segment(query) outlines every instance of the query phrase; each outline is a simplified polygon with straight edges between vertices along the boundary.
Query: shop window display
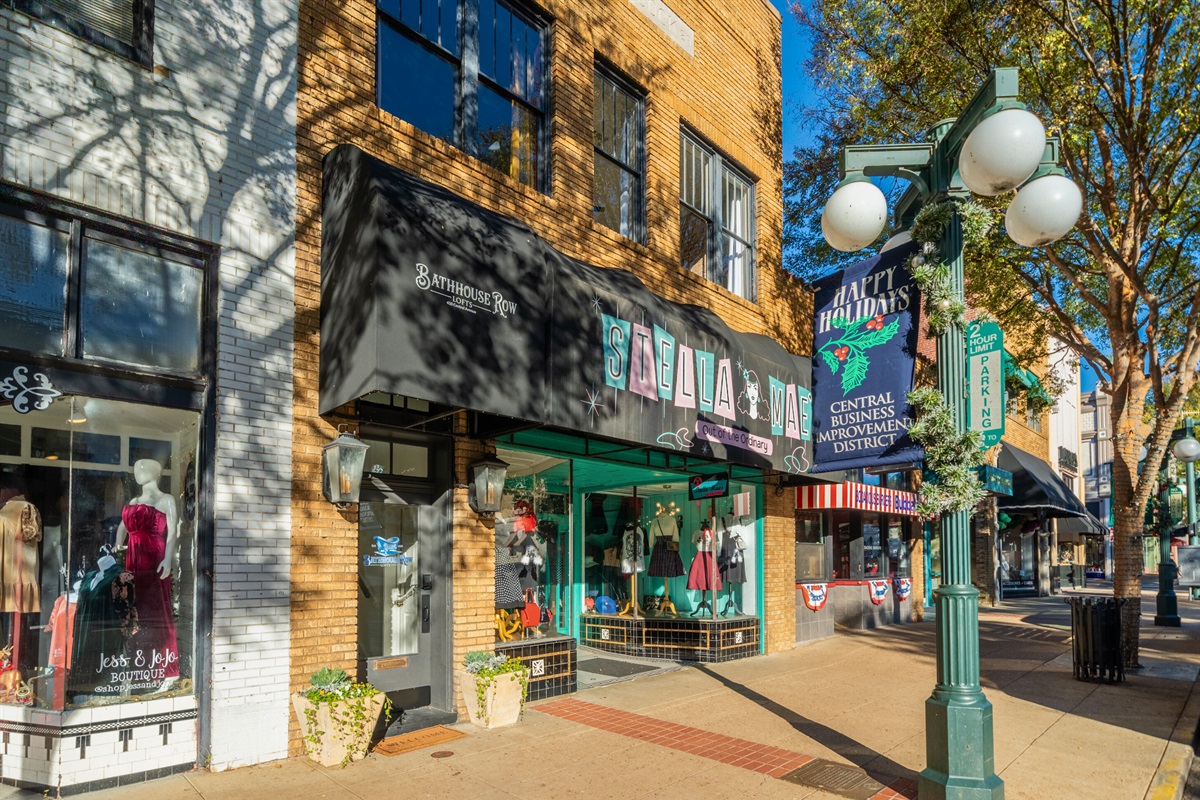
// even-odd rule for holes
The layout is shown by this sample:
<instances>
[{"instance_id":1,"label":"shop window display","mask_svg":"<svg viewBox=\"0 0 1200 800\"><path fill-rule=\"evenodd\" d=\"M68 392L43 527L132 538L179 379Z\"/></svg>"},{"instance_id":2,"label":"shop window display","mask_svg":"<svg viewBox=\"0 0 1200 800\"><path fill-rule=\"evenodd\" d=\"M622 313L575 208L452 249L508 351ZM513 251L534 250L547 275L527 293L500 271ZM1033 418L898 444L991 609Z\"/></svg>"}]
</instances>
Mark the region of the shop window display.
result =
<instances>
[{"instance_id":1,"label":"shop window display","mask_svg":"<svg viewBox=\"0 0 1200 800\"><path fill-rule=\"evenodd\" d=\"M570 634L570 464L556 459L534 458L520 452L500 451L497 456L510 464L501 510L495 517L495 614L497 640L503 642Z\"/></svg>"},{"instance_id":2,"label":"shop window display","mask_svg":"<svg viewBox=\"0 0 1200 800\"><path fill-rule=\"evenodd\" d=\"M585 529L585 612L627 615L712 617L715 603L719 617L755 613L754 564L755 521L753 494L748 490L717 500L697 502L688 500L686 491L640 497L628 495L594 493L586 496Z\"/></svg>"},{"instance_id":3,"label":"shop window display","mask_svg":"<svg viewBox=\"0 0 1200 800\"><path fill-rule=\"evenodd\" d=\"M62 396L26 414L11 406L0 408L0 423L6 445L0 449L0 585L0 702L64 709L187 694L192 692L196 486L199 413L81 396Z\"/></svg>"}]
</instances>

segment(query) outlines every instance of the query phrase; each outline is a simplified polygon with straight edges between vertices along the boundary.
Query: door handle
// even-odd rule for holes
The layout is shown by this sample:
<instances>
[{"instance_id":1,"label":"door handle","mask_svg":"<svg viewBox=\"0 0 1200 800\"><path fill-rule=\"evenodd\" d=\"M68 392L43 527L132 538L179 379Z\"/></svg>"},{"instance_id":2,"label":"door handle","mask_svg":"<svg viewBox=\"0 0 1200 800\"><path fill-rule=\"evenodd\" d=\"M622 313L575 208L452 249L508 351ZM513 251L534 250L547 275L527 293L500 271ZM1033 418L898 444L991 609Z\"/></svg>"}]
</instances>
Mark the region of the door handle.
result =
<instances>
[{"instance_id":1,"label":"door handle","mask_svg":"<svg viewBox=\"0 0 1200 800\"><path fill-rule=\"evenodd\" d=\"M424 593L421 597L421 633L430 633L430 595Z\"/></svg>"}]
</instances>

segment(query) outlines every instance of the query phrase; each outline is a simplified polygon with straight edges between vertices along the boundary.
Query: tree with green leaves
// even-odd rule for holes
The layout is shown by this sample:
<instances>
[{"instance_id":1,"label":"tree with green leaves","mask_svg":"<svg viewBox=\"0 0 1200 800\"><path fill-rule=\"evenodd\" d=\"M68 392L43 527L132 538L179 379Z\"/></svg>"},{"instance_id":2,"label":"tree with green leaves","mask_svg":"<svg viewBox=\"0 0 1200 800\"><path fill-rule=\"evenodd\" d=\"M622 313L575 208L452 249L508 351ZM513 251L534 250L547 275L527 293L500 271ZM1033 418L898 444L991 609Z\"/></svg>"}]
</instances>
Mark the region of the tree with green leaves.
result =
<instances>
[{"instance_id":1,"label":"tree with green leaves","mask_svg":"<svg viewBox=\"0 0 1200 800\"><path fill-rule=\"evenodd\" d=\"M1021 98L1062 142L1062 162L1085 196L1085 208L1073 233L1049 247L1029 250L1013 244L998 226L982 246L967 256L968 301L996 317L1006 330L1021 329L1031 347L1014 355L1028 365L1051 335L1064 342L1097 372L1100 389L1112 396L1115 596L1141 598L1143 511L1157 487L1158 469L1185 400L1196 381L1200 344L1200 174L1200 1L1187 0L951 0L943 4L916 0L812 0L791 9L812 38L807 68L816 88L813 103L799 110L814 136L811 145L797 149L785 167L787 266L800 277L811 278L853 259L830 249L820 238L819 214L838 177L837 158L842 145L919 141L937 120L955 116L995 66L1020 67ZM1126 665L1138 663L1137 603L1132 603L1122 625ZM999 215L1010 196L986 201ZM1145 469L1137 472L1143 446Z\"/></svg>"}]
</instances>

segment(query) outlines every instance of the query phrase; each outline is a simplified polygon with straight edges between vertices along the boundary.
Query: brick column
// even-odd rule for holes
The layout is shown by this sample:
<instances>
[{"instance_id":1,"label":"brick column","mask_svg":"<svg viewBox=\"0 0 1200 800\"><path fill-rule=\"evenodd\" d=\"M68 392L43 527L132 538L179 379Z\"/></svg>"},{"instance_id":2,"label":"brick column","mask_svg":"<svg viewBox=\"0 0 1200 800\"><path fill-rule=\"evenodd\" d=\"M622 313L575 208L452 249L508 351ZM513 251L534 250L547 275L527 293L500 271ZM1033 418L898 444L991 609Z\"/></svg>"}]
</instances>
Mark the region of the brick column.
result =
<instances>
[{"instance_id":1,"label":"brick column","mask_svg":"<svg viewBox=\"0 0 1200 800\"><path fill-rule=\"evenodd\" d=\"M493 449L484 442L467 438L467 414L459 412L454 422L453 468L454 472L452 553L453 565L451 615L454 669L461 666L468 652L476 650L492 651L495 646L494 607L495 577L494 521L475 512L470 507L466 486L470 480L469 465ZM458 713L465 719L466 711L456 687L455 696Z\"/></svg>"}]
</instances>

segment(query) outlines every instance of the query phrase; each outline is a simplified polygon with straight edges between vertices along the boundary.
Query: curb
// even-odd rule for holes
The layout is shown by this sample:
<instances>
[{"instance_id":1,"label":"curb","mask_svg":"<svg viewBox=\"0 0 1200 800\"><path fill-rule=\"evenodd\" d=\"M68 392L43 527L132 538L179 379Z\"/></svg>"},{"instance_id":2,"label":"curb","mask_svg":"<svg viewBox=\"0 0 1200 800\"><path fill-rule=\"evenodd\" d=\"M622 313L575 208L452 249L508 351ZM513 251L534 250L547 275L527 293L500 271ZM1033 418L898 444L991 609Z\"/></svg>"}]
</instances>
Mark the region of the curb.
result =
<instances>
[{"instance_id":1,"label":"curb","mask_svg":"<svg viewBox=\"0 0 1200 800\"><path fill-rule=\"evenodd\" d=\"M1168 741L1154 777L1143 800L1181 800L1195 754L1193 744L1195 737L1200 730L1200 676L1193 683L1187 700Z\"/></svg>"}]
</instances>

